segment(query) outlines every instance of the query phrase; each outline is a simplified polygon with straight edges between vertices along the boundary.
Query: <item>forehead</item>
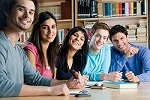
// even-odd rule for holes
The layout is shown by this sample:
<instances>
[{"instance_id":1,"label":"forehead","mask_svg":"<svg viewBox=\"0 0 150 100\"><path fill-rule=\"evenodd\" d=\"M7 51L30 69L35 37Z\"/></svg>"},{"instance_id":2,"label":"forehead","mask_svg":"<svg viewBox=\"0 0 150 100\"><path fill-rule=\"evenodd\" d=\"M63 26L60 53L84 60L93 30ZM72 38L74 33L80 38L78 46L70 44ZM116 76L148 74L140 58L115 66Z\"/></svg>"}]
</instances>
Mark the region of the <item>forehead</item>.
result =
<instances>
[{"instance_id":1,"label":"forehead","mask_svg":"<svg viewBox=\"0 0 150 100\"><path fill-rule=\"evenodd\" d=\"M107 30L101 29L97 29L95 35L99 35L108 37L109 33L109 31Z\"/></svg>"},{"instance_id":2,"label":"forehead","mask_svg":"<svg viewBox=\"0 0 150 100\"><path fill-rule=\"evenodd\" d=\"M123 37L127 37L126 36L124 33L120 32L119 32L112 36L112 39L119 39Z\"/></svg>"},{"instance_id":3,"label":"forehead","mask_svg":"<svg viewBox=\"0 0 150 100\"><path fill-rule=\"evenodd\" d=\"M35 6L32 0L17 0L17 2L14 6L15 8L19 6L22 6L26 8L27 9L35 10Z\"/></svg>"},{"instance_id":4,"label":"forehead","mask_svg":"<svg viewBox=\"0 0 150 100\"><path fill-rule=\"evenodd\" d=\"M46 20L40 25L48 24L46 25L52 25L56 24L54 19L50 18Z\"/></svg>"},{"instance_id":5,"label":"forehead","mask_svg":"<svg viewBox=\"0 0 150 100\"><path fill-rule=\"evenodd\" d=\"M75 32L74 35L75 33L82 37L84 37L84 33L83 32L79 30L80 31Z\"/></svg>"}]
</instances>

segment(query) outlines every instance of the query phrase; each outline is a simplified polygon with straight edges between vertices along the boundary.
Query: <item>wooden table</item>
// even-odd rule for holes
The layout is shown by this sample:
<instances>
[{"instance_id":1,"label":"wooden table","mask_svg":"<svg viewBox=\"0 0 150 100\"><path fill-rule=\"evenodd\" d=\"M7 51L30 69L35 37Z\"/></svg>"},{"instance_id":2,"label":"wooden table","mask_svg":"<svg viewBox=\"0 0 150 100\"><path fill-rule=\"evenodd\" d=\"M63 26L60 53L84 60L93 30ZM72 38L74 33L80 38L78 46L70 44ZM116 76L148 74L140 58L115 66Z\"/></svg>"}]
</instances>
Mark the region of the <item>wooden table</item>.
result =
<instances>
[{"instance_id":1,"label":"wooden table","mask_svg":"<svg viewBox=\"0 0 150 100\"><path fill-rule=\"evenodd\" d=\"M90 97L74 97L73 95L63 96L44 96L28 97L14 97L4 98L0 98L0 100L150 100L150 82L143 82L142 84L141 82L137 89L113 89L107 88L103 90L99 89L93 89L85 88L90 92L92 96Z\"/></svg>"}]
</instances>

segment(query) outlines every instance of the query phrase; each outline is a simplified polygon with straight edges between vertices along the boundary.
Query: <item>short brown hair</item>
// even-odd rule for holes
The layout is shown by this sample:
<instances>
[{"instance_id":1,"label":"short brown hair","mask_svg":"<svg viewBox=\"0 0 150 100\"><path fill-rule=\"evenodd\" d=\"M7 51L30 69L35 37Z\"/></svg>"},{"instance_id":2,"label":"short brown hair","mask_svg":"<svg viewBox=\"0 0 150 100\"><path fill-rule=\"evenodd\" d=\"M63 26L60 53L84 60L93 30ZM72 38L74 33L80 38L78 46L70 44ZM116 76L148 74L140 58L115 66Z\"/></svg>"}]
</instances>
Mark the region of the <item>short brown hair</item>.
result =
<instances>
[{"instance_id":1,"label":"short brown hair","mask_svg":"<svg viewBox=\"0 0 150 100\"><path fill-rule=\"evenodd\" d=\"M98 24L98 22L94 24L91 30L91 36L93 36L97 29L101 29L108 30L110 33L110 28L109 27L106 23L100 22Z\"/></svg>"}]
</instances>

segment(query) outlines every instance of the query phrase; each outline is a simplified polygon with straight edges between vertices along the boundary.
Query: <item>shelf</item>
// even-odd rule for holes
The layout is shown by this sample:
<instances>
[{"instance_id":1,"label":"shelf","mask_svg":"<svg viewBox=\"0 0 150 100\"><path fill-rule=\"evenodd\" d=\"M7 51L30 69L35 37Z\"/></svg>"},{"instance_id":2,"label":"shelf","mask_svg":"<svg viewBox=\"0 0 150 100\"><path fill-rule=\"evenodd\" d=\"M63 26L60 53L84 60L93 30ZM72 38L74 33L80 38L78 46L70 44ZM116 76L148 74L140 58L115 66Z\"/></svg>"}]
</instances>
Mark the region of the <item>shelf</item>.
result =
<instances>
[{"instance_id":1,"label":"shelf","mask_svg":"<svg viewBox=\"0 0 150 100\"><path fill-rule=\"evenodd\" d=\"M122 0L124 1L120 0L97 0L95 1L102 2L125 2L138 1L143 1L141 0Z\"/></svg>"},{"instance_id":2,"label":"shelf","mask_svg":"<svg viewBox=\"0 0 150 100\"><path fill-rule=\"evenodd\" d=\"M48 6L52 6L61 5L61 2L65 2L65 0L39 0L39 3L40 7Z\"/></svg>"},{"instance_id":3,"label":"shelf","mask_svg":"<svg viewBox=\"0 0 150 100\"><path fill-rule=\"evenodd\" d=\"M86 21L99 20L105 20L112 19L110 20L115 19L131 19L142 18L146 18L148 16L146 15L141 15L139 16L124 16L110 17L105 17L91 18L86 18L76 19L79 21Z\"/></svg>"},{"instance_id":4,"label":"shelf","mask_svg":"<svg viewBox=\"0 0 150 100\"><path fill-rule=\"evenodd\" d=\"M71 22L73 20L71 19L61 19L63 20L59 19L61 20L57 20L57 22Z\"/></svg>"}]
</instances>

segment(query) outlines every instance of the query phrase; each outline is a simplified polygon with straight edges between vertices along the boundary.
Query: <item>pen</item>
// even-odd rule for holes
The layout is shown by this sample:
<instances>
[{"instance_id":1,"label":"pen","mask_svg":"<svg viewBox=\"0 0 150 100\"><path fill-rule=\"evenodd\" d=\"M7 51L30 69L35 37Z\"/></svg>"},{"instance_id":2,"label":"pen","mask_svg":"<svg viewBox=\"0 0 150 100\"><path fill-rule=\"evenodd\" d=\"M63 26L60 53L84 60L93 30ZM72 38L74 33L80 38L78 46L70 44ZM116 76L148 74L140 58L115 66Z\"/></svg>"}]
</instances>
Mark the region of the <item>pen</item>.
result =
<instances>
[{"instance_id":1,"label":"pen","mask_svg":"<svg viewBox=\"0 0 150 100\"><path fill-rule=\"evenodd\" d=\"M73 71L71 70L69 70L72 75L75 79L78 79L75 75ZM80 81L77 82L82 83ZM79 73L81 76L80 72Z\"/></svg>"},{"instance_id":2,"label":"pen","mask_svg":"<svg viewBox=\"0 0 150 100\"><path fill-rule=\"evenodd\" d=\"M71 70L69 70L72 75L75 79L78 79L75 75L73 71Z\"/></svg>"}]
</instances>

